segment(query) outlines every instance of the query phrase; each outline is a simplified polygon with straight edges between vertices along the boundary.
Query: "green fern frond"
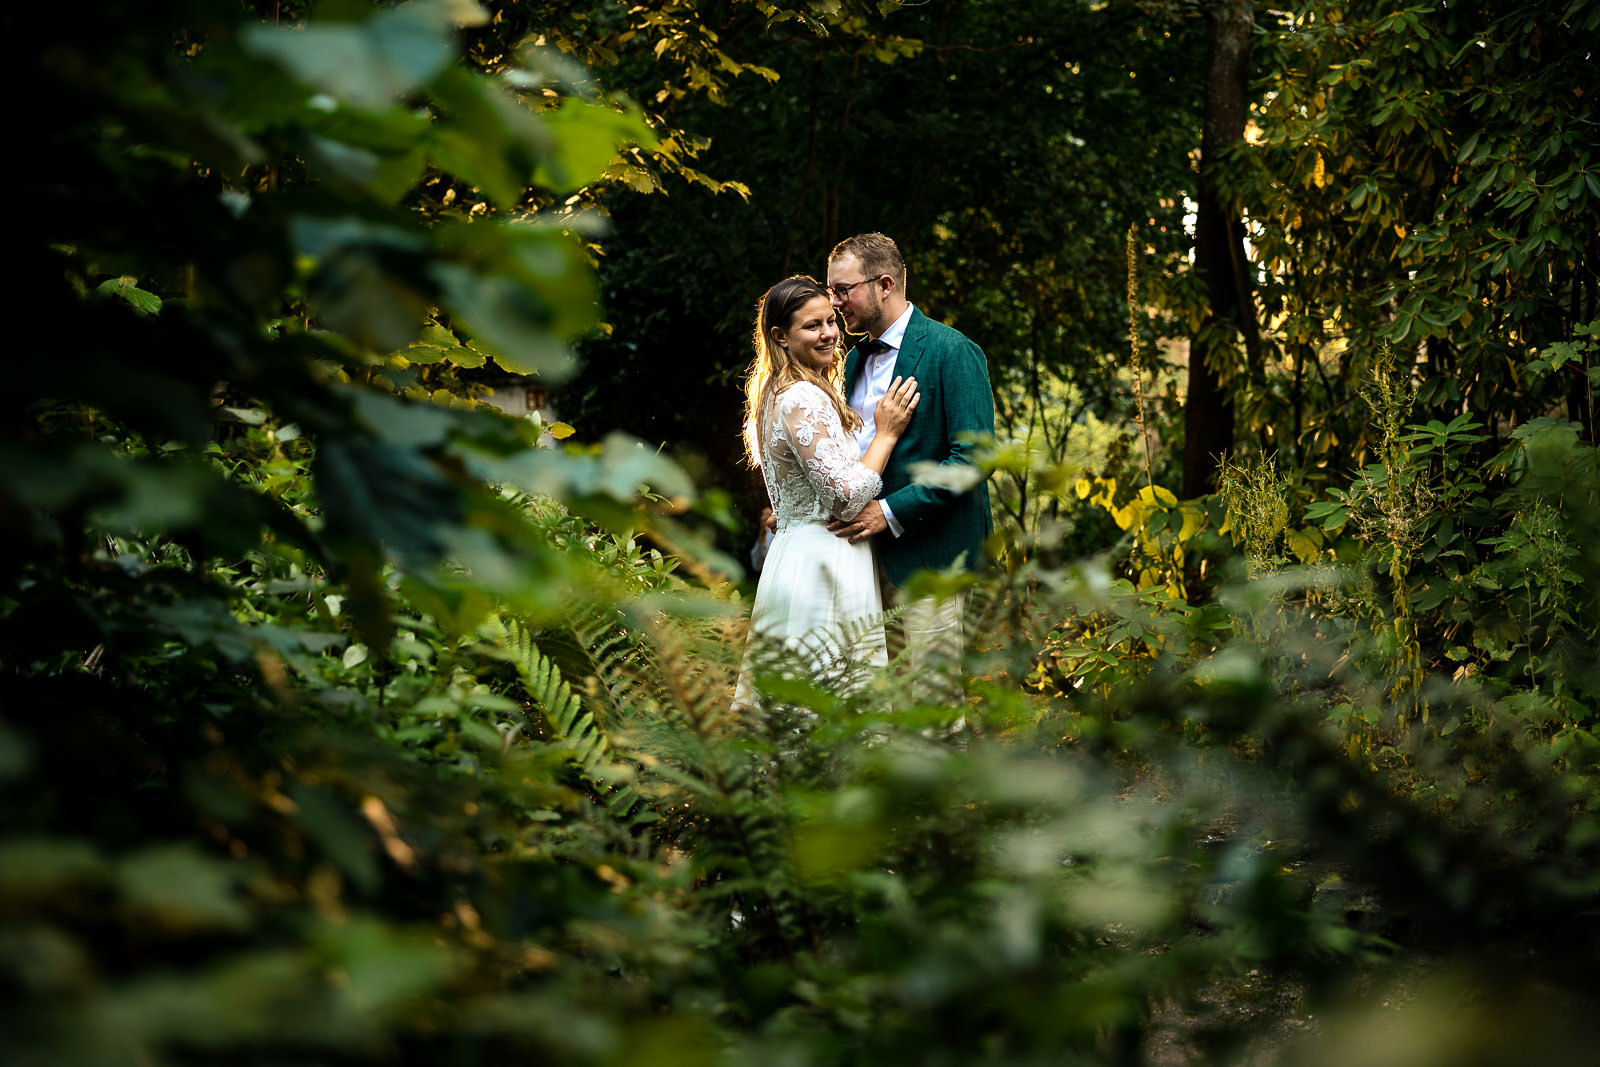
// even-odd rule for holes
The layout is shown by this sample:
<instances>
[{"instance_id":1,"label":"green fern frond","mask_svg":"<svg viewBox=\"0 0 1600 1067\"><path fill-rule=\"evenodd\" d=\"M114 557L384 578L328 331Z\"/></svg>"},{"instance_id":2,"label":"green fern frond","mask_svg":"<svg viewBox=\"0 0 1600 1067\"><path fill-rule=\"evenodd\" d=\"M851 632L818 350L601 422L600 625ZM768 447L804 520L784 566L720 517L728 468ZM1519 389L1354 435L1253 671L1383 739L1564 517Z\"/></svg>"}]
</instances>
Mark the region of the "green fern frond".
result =
<instances>
[{"instance_id":1,"label":"green fern frond","mask_svg":"<svg viewBox=\"0 0 1600 1067\"><path fill-rule=\"evenodd\" d=\"M527 698L542 714L552 744L566 750L596 803L596 822L618 847L638 856L669 848L691 857L696 871L697 896L711 913L739 917L740 936L761 943L763 952L790 953L806 943L808 914L793 871L791 832L780 796L783 767L774 738L758 728L759 721L731 706L739 658L720 619L652 619L641 630L610 605L598 603L572 608L559 626L536 630L509 620L493 636L509 653ZM617 783L618 768L625 768L630 781Z\"/></svg>"},{"instance_id":2,"label":"green fern frond","mask_svg":"<svg viewBox=\"0 0 1600 1067\"><path fill-rule=\"evenodd\" d=\"M733 707L733 688L739 665L738 649L729 648L729 632L714 620L655 620L640 655L653 683L654 714L630 729L630 742L645 746L658 758L647 768L651 790L661 790L656 802L681 814L666 830L675 845L692 856L698 873L698 893L707 906L738 914L743 935L763 942L766 951L788 953L804 943L806 918L793 869L790 829L780 794L780 765L772 740L759 729L759 715Z\"/></svg>"},{"instance_id":3,"label":"green fern frond","mask_svg":"<svg viewBox=\"0 0 1600 1067\"><path fill-rule=\"evenodd\" d=\"M515 619L506 619L496 624L494 636L510 655L528 699L539 708L550 731L551 744L567 749L582 778L600 800L606 812L616 822L619 835L631 842L643 839L642 827L657 818L632 785L617 780L617 754L610 739L551 657L540 648L533 631Z\"/></svg>"}]
</instances>

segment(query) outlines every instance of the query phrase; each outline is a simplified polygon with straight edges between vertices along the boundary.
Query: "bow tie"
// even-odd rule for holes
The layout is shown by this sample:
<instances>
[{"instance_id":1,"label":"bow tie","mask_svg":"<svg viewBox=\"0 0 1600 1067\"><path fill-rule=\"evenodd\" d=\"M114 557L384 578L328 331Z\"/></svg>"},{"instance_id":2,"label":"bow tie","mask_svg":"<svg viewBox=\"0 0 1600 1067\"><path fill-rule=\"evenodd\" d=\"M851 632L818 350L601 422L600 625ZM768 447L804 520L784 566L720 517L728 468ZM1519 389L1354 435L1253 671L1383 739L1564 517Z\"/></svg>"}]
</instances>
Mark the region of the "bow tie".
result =
<instances>
[{"instance_id":1,"label":"bow tie","mask_svg":"<svg viewBox=\"0 0 1600 1067\"><path fill-rule=\"evenodd\" d=\"M877 338L864 341L856 348L864 359L868 359L880 353L890 351L892 346Z\"/></svg>"}]
</instances>

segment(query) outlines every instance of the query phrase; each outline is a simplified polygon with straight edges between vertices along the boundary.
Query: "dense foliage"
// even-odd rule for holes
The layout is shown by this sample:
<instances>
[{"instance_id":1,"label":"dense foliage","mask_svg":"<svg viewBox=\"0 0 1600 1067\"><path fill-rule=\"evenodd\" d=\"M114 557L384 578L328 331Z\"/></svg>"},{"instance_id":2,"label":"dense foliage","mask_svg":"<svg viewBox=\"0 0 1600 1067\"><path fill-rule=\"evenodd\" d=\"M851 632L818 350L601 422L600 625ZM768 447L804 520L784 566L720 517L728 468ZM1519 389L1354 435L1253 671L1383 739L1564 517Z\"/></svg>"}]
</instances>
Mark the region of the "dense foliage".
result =
<instances>
[{"instance_id":1,"label":"dense foliage","mask_svg":"<svg viewBox=\"0 0 1600 1067\"><path fill-rule=\"evenodd\" d=\"M1534 123L1539 98L1584 93L1577 29L1596 5L1453 6L1377 16L1362 5L1310 4L1287 24L1260 23L1260 132L1230 170L1255 248L1268 358L1231 376L1249 437L1266 425L1297 446L1229 460L1220 494L1181 502L1164 485L1173 457L1131 443L1134 405L1107 368L1130 331L1149 397L1147 437L1171 422L1171 377L1153 343L1169 319L1198 314L1180 207L1199 113L1181 72L1203 45L1192 4L109 4L92 23L56 24L37 43L45 151L31 155L18 251L23 329L0 428L0 1054L7 1063L1579 1063L1592 1056L1600 946L1600 469L1593 412L1591 145L1584 116ZM680 383L726 386L741 340L740 299L715 299L716 328L687 332L714 294L751 291L884 205L931 304L986 342L1008 422L991 459L1011 523L975 589L962 706L914 705L896 665L857 697L805 680L779 650L755 650L762 706L729 704L744 647L736 566L684 525L727 516L716 483L699 490L653 446L602 431L618 370L633 396L702 419L709 403ZM477 375L492 367L570 381L577 337L590 362L563 407L579 427L508 418L475 401ZM1456 119L1427 118L1457 163L1394 179L1364 151L1418 166L1398 114L1457 106L1487 131L1469 146ZM920 164L845 174L833 121ZM982 148L924 162L930 145L982 133ZM1463 316L1437 302L1459 285L1480 286Z\"/></svg>"},{"instance_id":2,"label":"dense foliage","mask_svg":"<svg viewBox=\"0 0 1600 1067\"><path fill-rule=\"evenodd\" d=\"M1266 37L1261 56L1260 136L1233 160L1238 201L1249 218L1266 309L1279 321L1268 337L1282 369L1253 368L1238 390L1249 427L1295 455L1296 466L1337 470L1359 456L1368 435L1331 417L1354 400L1383 344L1418 354L1419 404L1437 418L1466 413L1485 426L1507 427L1558 411L1594 439L1592 385L1576 362L1549 376L1524 370L1534 351L1575 341L1577 329L1597 319L1600 183L1593 119L1592 38L1600 28L1600 5L1589 0L1550 4L1459 3L1405 7L1359 3L1303 3Z\"/></svg>"}]
</instances>

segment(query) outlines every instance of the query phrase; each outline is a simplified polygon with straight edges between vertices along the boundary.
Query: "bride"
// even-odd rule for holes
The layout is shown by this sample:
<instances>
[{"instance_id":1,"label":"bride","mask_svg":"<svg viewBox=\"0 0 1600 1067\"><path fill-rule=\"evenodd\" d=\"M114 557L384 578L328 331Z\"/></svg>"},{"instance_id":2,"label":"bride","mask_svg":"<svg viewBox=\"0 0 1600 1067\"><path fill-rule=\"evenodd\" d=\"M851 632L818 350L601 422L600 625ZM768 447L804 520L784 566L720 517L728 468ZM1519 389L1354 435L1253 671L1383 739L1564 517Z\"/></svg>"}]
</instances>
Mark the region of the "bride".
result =
<instances>
[{"instance_id":1,"label":"bride","mask_svg":"<svg viewBox=\"0 0 1600 1067\"><path fill-rule=\"evenodd\" d=\"M876 435L863 456L851 432L862 420L842 399L838 385L842 369L839 329L828 290L809 276L795 275L776 284L758 301L753 340L754 356L746 387L746 447L750 461L761 469L778 528L762 569L751 616L751 646L767 643L802 652L810 662L814 680L847 689L859 683L867 669L887 662L883 626L872 623L883 611L870 543L837 538L825 525L835 519L850 520L881 491L881 472L920 400L915 378L896 379L874 413ZM734 701L739 707L753 704L749 652Z\"/></svg>"}]
</instances>

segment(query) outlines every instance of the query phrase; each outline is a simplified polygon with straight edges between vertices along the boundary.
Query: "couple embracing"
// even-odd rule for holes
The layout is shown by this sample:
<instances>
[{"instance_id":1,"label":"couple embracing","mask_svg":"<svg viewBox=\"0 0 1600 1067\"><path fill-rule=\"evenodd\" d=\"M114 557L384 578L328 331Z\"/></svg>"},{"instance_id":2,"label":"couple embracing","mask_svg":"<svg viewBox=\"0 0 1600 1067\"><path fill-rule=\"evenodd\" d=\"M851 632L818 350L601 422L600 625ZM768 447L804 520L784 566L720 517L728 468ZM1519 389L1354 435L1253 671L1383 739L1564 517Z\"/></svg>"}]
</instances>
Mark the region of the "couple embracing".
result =
<instances>
[{"instance_id":1,"label":"couple embracing","mask_svg":"<svg viewBox=\"0 0 1600 1067\"><path fill-rule=\"evenodd\" d=\"M752 638L806 651L818 672L845 688L888 659L881 613L897 607L910 672L926 696L944 695L929 687L939 661L953 659L962 649L964 596L908 598L902 590L910 577L922 569L977 568L992 523L985 483L963 491L914 481L913 464L972 464L970 435L993 435L993 398L982 350L959 332L929 318L907 301L905 263L894 241L876 232L846 239L829 254L826 285L800 274L777 283L758 302L753 339L754 357L746 388L746 448L762 472L778 530L761 572L751 620ZM842 332L867 336L841 362ZM741 679L737 703L753 702L747 679Z\"/></svg>"}]
</instances>

